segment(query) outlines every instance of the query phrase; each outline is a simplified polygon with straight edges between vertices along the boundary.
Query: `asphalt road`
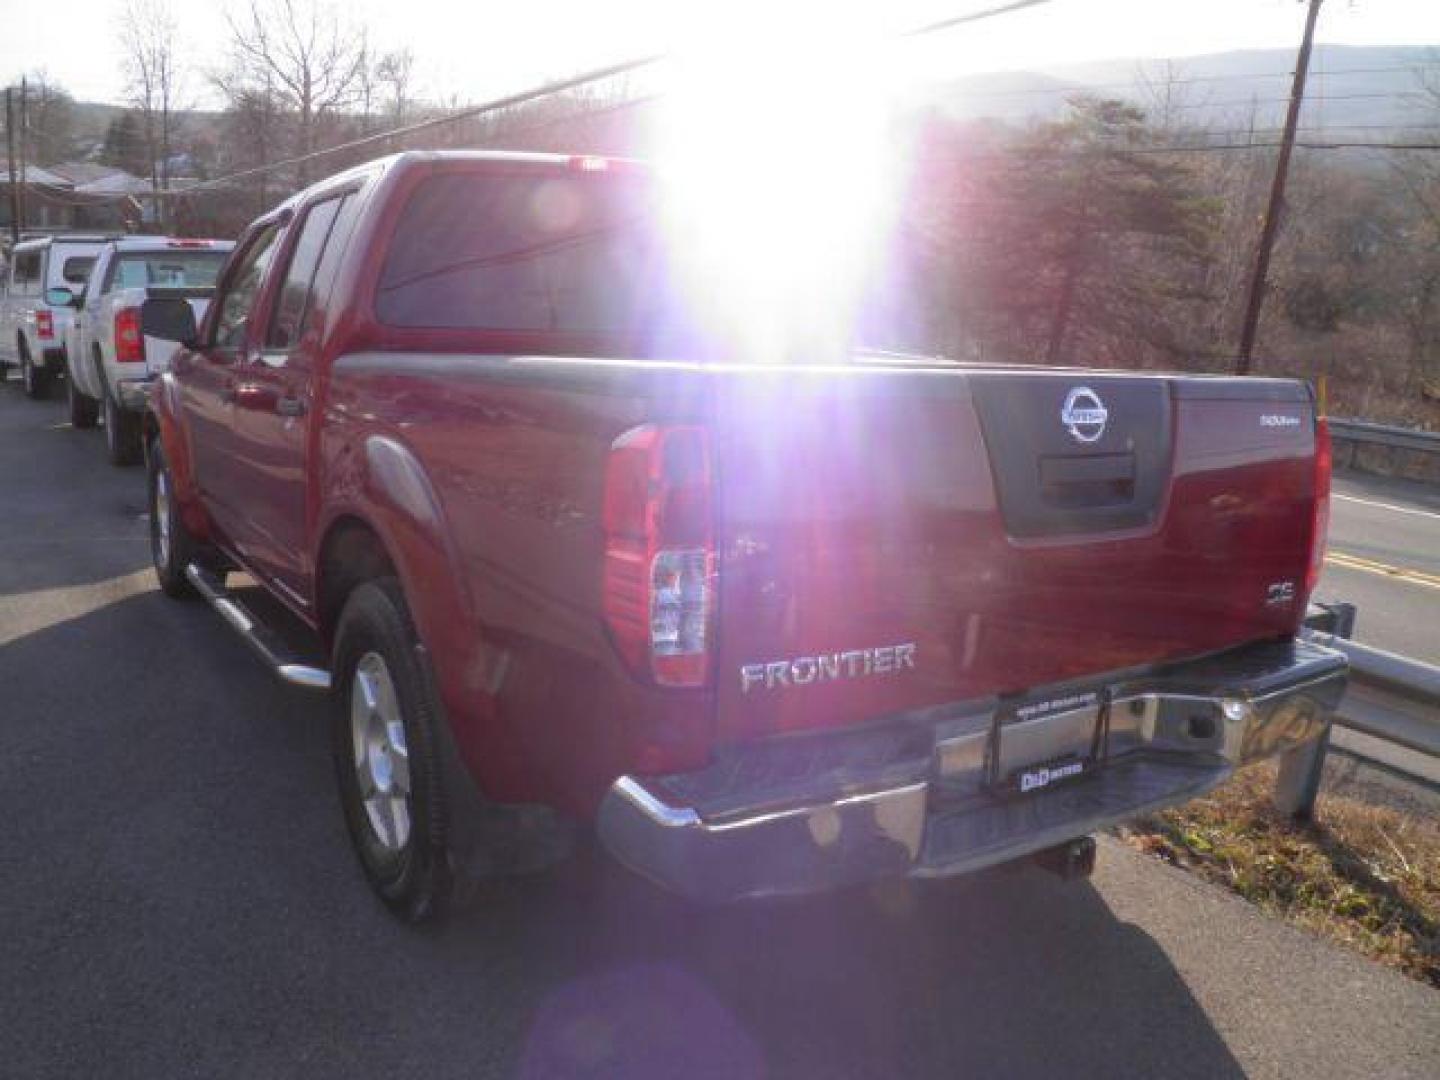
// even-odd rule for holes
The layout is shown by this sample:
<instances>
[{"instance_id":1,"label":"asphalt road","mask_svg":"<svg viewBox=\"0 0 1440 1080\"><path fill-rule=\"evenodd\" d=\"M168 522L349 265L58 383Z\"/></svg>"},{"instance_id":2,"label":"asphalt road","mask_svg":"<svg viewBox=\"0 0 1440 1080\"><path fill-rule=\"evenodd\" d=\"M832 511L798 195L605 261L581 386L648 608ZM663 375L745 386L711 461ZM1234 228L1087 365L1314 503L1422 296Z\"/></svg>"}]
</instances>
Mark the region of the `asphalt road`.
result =
<instances>
[{"instance_id":1,"label":"asphalt road","mask_svg":"<svg viewBox=\"0 0 1440 1080\"><path fill-rule=\"evenodd\" d=\"M1358 606L1356 638L1366 643L1433 664L1440 664L1440 486L1350 474L1337 477L1334 483L1329 553L1316 598L1325 601L1351 601Z\"/></svg>"},{"instance_id":2,"label":"asphalt road","mask_svg":"<svg viewBox=\"0 0 1440 1080\"><path fill-rule=\"evenodd\" d=\"M154 591L146 566L141 475L104 464L98 433L68 430L59 403L27 403L11 387L0 392L0 815L0 1075L13 1076L709 1077L1227 1076L1432 1077L1440 1073L1440 994L1278 923L1193 878L1106 841L1092 882L1068 885L1034 870L987 874L927 888L900 885L795 903L704 911L673 902L594 858L545 879L492 888L435 930L397 926L371 898L350 855L332 788L321 701L273 682L204 606L169 602Z\"/></svg>"},{"instance_id":3,"label":"asphalt road","mask_svg":"<svg viewBox=\"0 0 1440 1080\"><path fill-rule=\"evenodd\" d=\"M1432 664L1440 664L1440 486L1349 473L1334 480L1328 555L1316 599L1325 602L1348 601L1357 605L1356 638L1367 644ZM1332 746L1440 787L1440 761L1343 727L1332 731Z\"/></svg>"}]
</instances>

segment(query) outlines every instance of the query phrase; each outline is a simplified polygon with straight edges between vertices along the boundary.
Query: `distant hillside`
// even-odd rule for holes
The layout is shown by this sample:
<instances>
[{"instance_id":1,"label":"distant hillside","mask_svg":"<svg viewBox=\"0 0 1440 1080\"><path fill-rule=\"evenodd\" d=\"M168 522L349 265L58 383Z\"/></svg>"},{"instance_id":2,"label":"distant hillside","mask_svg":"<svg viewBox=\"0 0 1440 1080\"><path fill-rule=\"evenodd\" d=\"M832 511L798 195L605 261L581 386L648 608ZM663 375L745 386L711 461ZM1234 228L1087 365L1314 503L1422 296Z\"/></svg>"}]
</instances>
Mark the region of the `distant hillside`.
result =
<instances>
[{"instance_id":1,"label":"distant hillside","mask_svg":"<svg viewBox=\"0 0 1440 1080\"><path fill-rule=\"evenodd\" d=\"M973 74L937 82L914 93L910 102L936 108L955 119L989 119L1012 123L1059 116L1071 94L1089 92L1130 99L1167 124L1221 131L1276 130L1283 124L1294 54L1290 49L1227 52L1173 60L1125 58L1033 70ZM1315 49L1302 124L1305 133L1364 138L1392 138L1412 131L1440 139L1440 112L1420 96L1417 72L1428 64L1440 72L1440 50L1424 48L1376 48L1321 45ZM82 154L99 150L108 124L124 109L114 105L78 102L74 106L75 132ZM181 113L182 141L214 145L222 137L221 114L212 110Z\"/></svg>"},{"instance_id":2,"label":"distant hillside","mask_svg":"<svg viewBox=\"0 0 1440 1080\"><path fill-rule=\"evenodd\" d=\"M1243 130L1253 121L1257 128L1275 128L1283 123L1295 55L1291 50L1253 50L1228 52L1174 60L1120 59L1064 66L1031 72L1006 72L967 76L934 85L928 98L950 115L965 119L986 117L1010 121L1058 116L1070 94L1087 91L1125 98L1158 112L1168 90L1171 119L1190 126ZM1417 71L1428 64L1440 70L1440 51L1422 48L1370 48L1322 45L1315 47L1301 126L1305 129L1362 134L1438 125L1434 107L1420 98Z\"/></svg>"}]
</instances>

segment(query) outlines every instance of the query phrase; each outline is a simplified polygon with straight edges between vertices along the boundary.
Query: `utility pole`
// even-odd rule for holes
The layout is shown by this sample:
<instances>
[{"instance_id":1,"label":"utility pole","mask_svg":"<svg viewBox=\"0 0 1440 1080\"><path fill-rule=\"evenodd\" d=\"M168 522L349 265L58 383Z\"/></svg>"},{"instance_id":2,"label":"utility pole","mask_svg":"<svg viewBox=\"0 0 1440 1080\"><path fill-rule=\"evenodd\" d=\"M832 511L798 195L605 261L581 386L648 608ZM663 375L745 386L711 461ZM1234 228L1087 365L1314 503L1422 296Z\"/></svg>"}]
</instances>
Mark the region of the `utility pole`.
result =
<instances>
[{"instance_id":1,"label":"utility pole","mask_svg":"<svg viewBox=\"0 0 1440 1080\"><path fill-rule=\"evenodd\" d=\"M18 143L19 149L19 219L23 222L27 210L25 192L27 173L26 163L27 157L26 139L29 131L28 116L28 79L22 76L20 90Z\"/></svg>"},{"instance_id":2,"label":"utility pole","mask_svg":"<svg viewBox=\"0 0 1440 1080\"><path fill-rule=\"evenodd\" d=\"M1302 41L1297 59L1286 121L1249 290L1235 374L1244 375L1250 373L1252 355L1265 293L1269 265L1282 209L1290 159L1292 154L1303 98L1316 24L1323 0L1308 0L1309 7Z\"/></svg>"},{"instance_id":3,"label":"utility pole","mask_svg":"<svg viewBox=\"0 0 1440 1080\"><path fill-rule=\"evenodd\" d=\"M6 86L5 91L5 103L8 193L10 206L12 244L20 242L20 215L19 186L16 164L14 131L15 123L15 112L13 102L13 87Z\"/></svg>"}]
</instances>

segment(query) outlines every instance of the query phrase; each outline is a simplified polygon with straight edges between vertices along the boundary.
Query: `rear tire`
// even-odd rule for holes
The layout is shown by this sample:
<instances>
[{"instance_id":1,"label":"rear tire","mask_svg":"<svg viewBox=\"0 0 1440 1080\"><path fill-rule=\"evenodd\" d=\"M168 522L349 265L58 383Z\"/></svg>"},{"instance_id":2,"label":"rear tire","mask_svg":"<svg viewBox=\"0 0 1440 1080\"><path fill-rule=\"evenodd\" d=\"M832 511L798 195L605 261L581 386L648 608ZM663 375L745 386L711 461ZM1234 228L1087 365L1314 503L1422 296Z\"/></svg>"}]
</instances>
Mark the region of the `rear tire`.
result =
<instances>
[{"instance_id":1,"label":"rear tire","mask_svg":"<svg viewBox=\"0 0 1440 1080\"><path fill-rule=\"evenodd\" d=\"M27 343L22 337L20 341L20 361L22 386L26 396L33 400L43 400L48 396L50 381L50 373L36 368Z\"/></svg>"},{"instance_id":2,"label":"rear tire","mask_svg":"<svg viewBox=\"0 0 1440 1080\"><path fill-rule=\"evenodd\" d=\"M108 461L117 466L131 466L139 463L143 452L141 416L122 409L115 403L112 393L106 392L103 403Z\"/></svg>"},{"instance_id":3,"label":"rear tire","mask_svg":"<svg viewBox=\"0 0 1440 1080\"><path fill-rule=\"evenodd\" d=\"M166 595L174 599L188 599L196 595L185 573L185 568L195 557L199 546L186 528L176 503L174 483L160 440L157 436L152 445L147 472L148 506L149 510L151 555L159 586Z\"/></svg>"},{"instance_id":4,"label":"rear tire","mask_svg":"<svg viewBox=\"0 0 1440 1080\"><path fill-rule=\"evenodd\" d=\"M353 845L368 882L395 916L412 924L432 919L445 910L452 886L446 847L447 812L437 747L437 725L443 722L426 659L397 580L390 576L362 583L349 596L338 624L332 664L332 745L341 804Z\"/></svg>"},{"instance_id":5,"label":"rear tire","mask_svg":"<svg viewBox=\"0 0 1440 1080\"><path fill-rule=\"evenodd\" d=\"M70 422L74 429L90 429L96 426L99 414L99 401L84 394L78 387L72 374L67 375L67 397Z\"/></svg>"}]
</instances>

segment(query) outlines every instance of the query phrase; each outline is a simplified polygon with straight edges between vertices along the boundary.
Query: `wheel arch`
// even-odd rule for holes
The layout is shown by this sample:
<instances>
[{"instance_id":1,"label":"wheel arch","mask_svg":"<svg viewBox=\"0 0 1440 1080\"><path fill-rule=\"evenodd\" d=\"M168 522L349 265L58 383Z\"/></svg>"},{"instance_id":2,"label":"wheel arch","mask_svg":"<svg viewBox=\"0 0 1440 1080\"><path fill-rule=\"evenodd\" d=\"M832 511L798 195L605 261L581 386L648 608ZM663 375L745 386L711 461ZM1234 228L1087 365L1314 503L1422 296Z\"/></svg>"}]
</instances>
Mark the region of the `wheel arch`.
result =
<instances>
[{"instance_id":1,"label":"wheel arch","mask_svg":"<svg viewBox=\"0 0 1440 1080\"><path fill-rule=\"evenodd\" d=\"M90 395L98 400L108 397L110 392L104 364L103 352L98 342L91 342L90 369L98 392Z\"/></svg>"},{"instance_id":2,"label":"wheel arch","mask_svg":"<svg viewBox=\"0 0 1440 1080\"><path fill-rule=\"evenodd\" d=\"M145 464L149 469L154 446L158 442L162 447L170 471L178 507L186 526L197 539L208 539L211 535L209 519L198 496L188 445L179 417L178 388L173 378L167 375L161 377L150 396L141 420L141 441Z\"/></svg>"},{"instance_id":3,"label":"wheel arch","mask_svg":"<svg viewBox=\"0 0 1440 1080\"><path fill-rule=\"evenodd\" d=\"M342 490L354 493L345 505L335 506L319 531L319 542L315 547L314 597L318 625L328 646L347 591L366 578L337 570L337 560L353 549L365 567L381 565L379 556L399 580L423 640L438 643L451 627L469 625L473 614L463 570L443 508L423 465L407 445L388 435L370 435L344 461L335 474L322 481L331 491Z\"/></svg>"},{"instance_id":4,"label":"wheel arch","mask_svg":"<svg viewBox=\"0 0 1440 1080\"><path fill-rule=\"evenodd\" d=\"M330 522L318 547L315 565L315 611L319 631L328 649L333 643L334 633L347 597L362 583L383 576L402 576L379 531L365 518L354 512L343 512Z\"/></svg>"}]
</instances>

